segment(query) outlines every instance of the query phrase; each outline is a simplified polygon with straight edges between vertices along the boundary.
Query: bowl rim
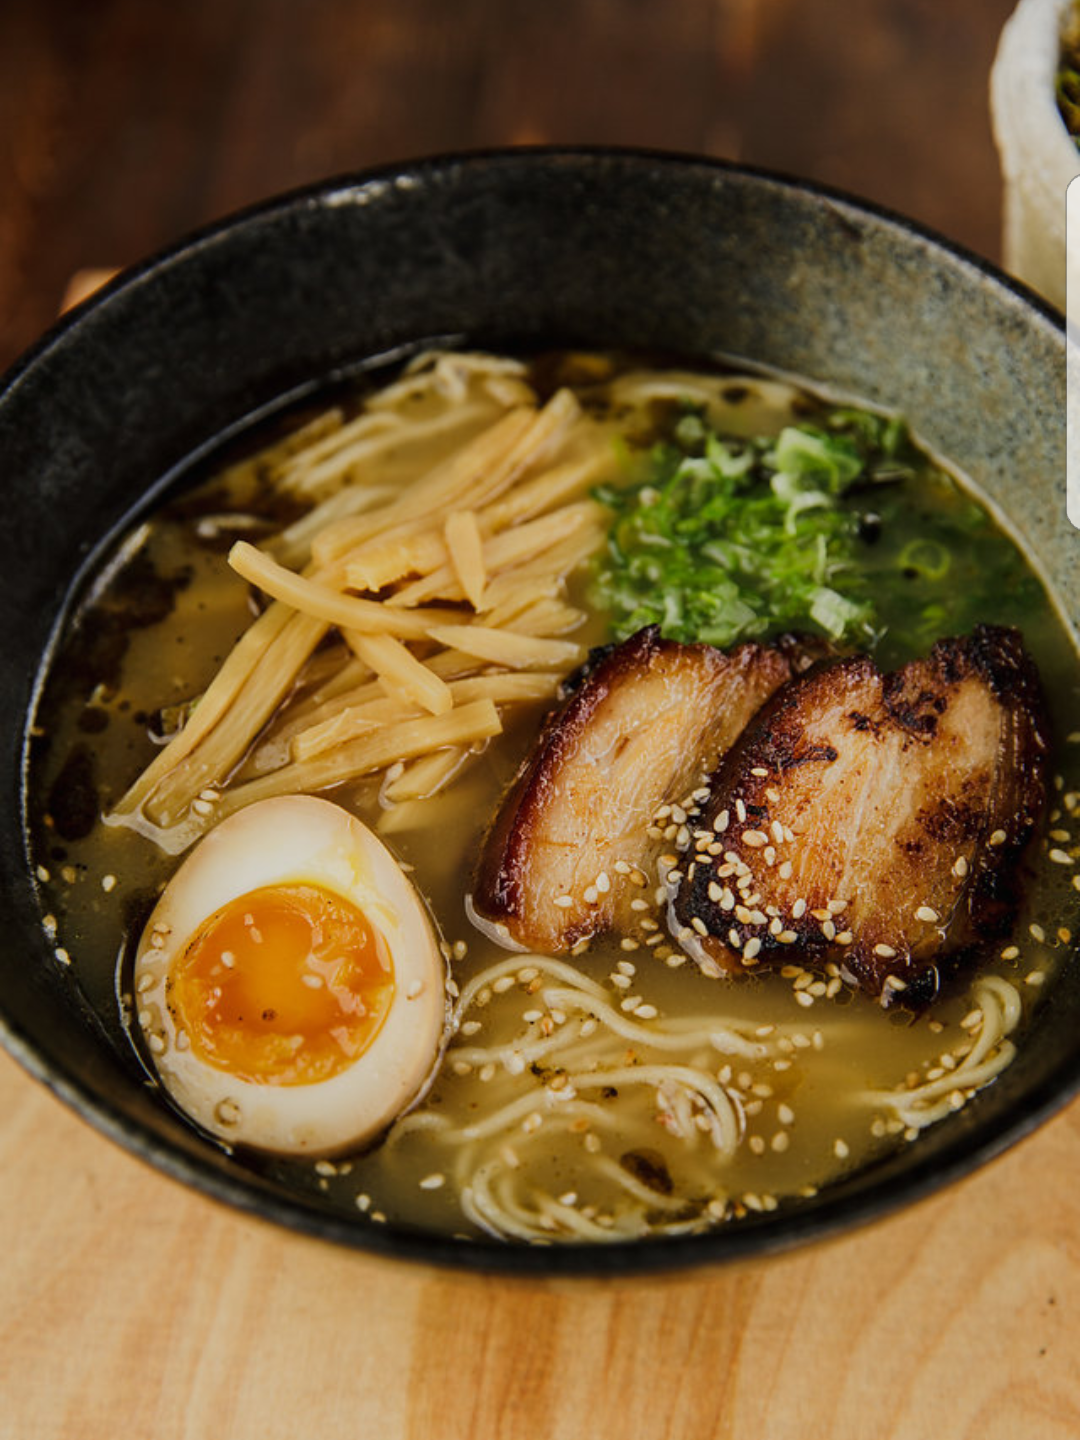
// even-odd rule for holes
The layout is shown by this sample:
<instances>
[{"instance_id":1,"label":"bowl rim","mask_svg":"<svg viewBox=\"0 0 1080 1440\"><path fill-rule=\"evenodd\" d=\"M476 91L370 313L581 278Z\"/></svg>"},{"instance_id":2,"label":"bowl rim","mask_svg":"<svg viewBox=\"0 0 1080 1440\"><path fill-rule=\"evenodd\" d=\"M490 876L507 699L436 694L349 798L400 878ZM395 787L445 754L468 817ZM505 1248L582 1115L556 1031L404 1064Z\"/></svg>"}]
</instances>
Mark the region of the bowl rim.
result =
<instances>
[{"instance_id":1,"label":"bowl rim","mask_svg":"<svg viewBox=\"0 0 1080 1440\"><path fill-rule=\"evenodd\" d=\"M593 1245L518 1245L481 1236L462 1241L403 1226L378 1226L306 1205L300 1195L287 1199L215 1168L207 1159L161 1140L58 1062L46 1057L11 1018L0 1012L0 1046L86 1123L161 1173L240 1212L355 1251L458 1271L516 1277L627 1277L711 1267L779 1255L800 1246L846 1234L937 1193L1008 1150L1068 1104L1080 1090L1080 1050L1065 1058L1025 1096L1024 1106L990 1127L957 1133L944 1160L916 1160L891 1187L874 1186L838 1196L829 1207L784 1210L782 1222L755 1216L694 1235ZM1019 301L1064 336L1065 318L1048 300L980 254L899 212L832 186L773 169L675 150L590 144L495 147L450 151L344 172L272 195L213 219L122 270L56 320L0 377L0 402L92 313L237 229L309 206L332 205L408 176L420 183L439 174L502 165L609 162L698 170L784 191L871 219L893 233L917 241ZM155 487L168 478L154 476Z\"/></svg>"}]
</instances>

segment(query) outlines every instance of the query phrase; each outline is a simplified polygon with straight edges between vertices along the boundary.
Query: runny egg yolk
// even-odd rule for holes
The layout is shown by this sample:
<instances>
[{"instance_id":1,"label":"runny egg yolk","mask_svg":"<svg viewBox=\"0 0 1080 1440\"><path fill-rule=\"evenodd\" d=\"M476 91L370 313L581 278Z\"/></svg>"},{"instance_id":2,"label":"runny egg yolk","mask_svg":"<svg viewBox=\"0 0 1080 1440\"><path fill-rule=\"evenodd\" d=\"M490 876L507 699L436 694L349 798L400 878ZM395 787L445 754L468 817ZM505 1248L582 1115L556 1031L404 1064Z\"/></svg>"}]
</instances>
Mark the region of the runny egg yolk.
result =
<instances>
[{"instance_id":1,"label":"runny egg yolk","mask_svg":"<svg viewBox=\"0 0 1080 1440\"><path fill-rule=\"evenodd\" d=\"M193 1052L209 1064L242 1080L273 1085L304 1085L328 1079L351 1066L375 1038L395 994L393 962L384 940L360 909L347 899L319 886L302 884L266 887L235 898L208 918L180 957L169 980L168 1001L179 1029L187 1033Z\"/></svg>"}]
</instances>

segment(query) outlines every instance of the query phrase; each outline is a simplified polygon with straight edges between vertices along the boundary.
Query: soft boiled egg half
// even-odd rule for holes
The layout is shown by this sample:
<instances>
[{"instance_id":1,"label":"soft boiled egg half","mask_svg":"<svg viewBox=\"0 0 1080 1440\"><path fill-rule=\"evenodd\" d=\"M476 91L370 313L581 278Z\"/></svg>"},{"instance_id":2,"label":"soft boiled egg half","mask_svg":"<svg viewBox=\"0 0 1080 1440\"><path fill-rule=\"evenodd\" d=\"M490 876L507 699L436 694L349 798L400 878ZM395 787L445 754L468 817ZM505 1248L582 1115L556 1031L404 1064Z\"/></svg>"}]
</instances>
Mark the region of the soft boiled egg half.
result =
<instances>
[{"instance_id":1,"label":"soft boiled egg half","mask_svg":"<svg viewBox=\"0 0 1080 1440\"><path fill-rule=\"evenodd\" d=\"M223 1141L286 1155L326 1156L359 1149L422 1094L437 1065L447 1030L446 967L431 921L413 885L381 841L356 818L332 802L306 795L260 801L223 820L186 859L165 889L143 933L134 965L136 1014L159 1077L176 1104L199 1125Z\"/></svg>"}]
</instances>

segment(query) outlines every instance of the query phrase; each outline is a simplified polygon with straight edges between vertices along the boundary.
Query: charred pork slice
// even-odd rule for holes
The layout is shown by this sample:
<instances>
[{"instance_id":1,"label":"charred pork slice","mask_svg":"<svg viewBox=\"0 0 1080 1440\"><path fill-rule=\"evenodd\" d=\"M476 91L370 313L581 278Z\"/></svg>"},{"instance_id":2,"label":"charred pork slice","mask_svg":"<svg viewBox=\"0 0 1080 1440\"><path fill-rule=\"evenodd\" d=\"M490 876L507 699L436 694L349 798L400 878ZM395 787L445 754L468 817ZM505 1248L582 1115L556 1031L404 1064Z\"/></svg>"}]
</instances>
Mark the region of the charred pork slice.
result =
<instances>
[{"instance_id":1,"label":"charred pork slice","mask_svg":"<svg viewBox=\"0 0 1080 1440\"><path fill-rule=\"evenodd\" d=\"M970 637L939 641L928 656L884 677L865 655L817 666L773 695L718 767L700 823L724 846L683 856L674 912L684 941L706 968L740 970L790 962L817 969L831 961L869 993L920 1005L934 996L942 978L1011 926L1020 899L1018 864L1041 814L1047 789L1048 735L1037 673L1014 630L979 626Z\"/></svg>"},{"instance_id":2,"label":"charred pork slice","mask_svg":"<svg viewBox=\"0 0 1080 1440\"><path fill-rule=\"evenodd\" d=\"M767 647L749 641L726 654L710 646L662 640L656 627L648 627L608 651L564 706L548 722L500 810L482 854L472 906L480 916L503 924L513 942L546 953L566 952L583 939L612 928L634 934L655 880L655 855L664 844L652 820L661 806L684 799L697 788L766 698L790 677L801 659L798 647Z\"/></svg>"}]
</instances>

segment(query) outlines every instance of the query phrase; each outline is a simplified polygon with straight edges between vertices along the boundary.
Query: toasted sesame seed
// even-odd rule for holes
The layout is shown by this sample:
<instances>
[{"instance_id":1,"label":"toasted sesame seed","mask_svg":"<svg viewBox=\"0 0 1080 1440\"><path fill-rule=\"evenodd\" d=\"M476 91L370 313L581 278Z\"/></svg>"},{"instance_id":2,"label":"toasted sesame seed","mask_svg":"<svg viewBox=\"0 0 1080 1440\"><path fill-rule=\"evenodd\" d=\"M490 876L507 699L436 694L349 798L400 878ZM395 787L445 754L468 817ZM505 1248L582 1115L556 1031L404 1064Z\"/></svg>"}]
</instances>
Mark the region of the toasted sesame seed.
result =
<instances>
[{"instance_id":1,"label":"toasted sesame seed","mask_svg":"<svg viewBox=\"0 0 1080 1440\"><path fill-rule=\"evenodd\" d=\"M879 943L874 946L874 954L881 958L894 958L898 952L892 947L883 943Z\"/></svg>"},{"instance_id":2,"label":"toasted sesame seed","mask_svg":"<svg viewBox=\"0 0 1080 1440\"><path fill-rule=\"evenodd\" d=\"M807 903L805 899L801 897L796 899L792 908L792 917L796 920L800 919L806 912L807 908Z\"/></svg>"},{"instance_id":3,"label":"toasted sesame seed","mask_svg":"<svg viewBox=\"0 0 1080 1440\"><path fill-rule=\"evenodd\" d=\"M587 904L595 904L599 898L597 889L594 885L590 885L583 891L583 898Z\"/></svg>"},{"instance_id":4,"label":"toasted sesame seed","mask_svg":"<svg viewBox=\"0 0 1080 1440\"><path fill-rule=\"evenodd\" d=\"M1045 983L1046 976L1044 971L1038 970L1034 970L1025 975L1025 983L1030 986L1035 987L1039 986Z\"/></svg>"},{"instance_id":5,"label":"toasted sesame seed","mask_svg":"<svg viewBox=\"0 0 1080 1440\"><path fill-rule=\"evenodd\" d=\"M744 948L743 953L744 960L748 961L753 959L759 954L762 947L760 938L754 937L747 942Z\"/></svg>"},{"instance_id":6,"label":"toasted sesame seed","mask_svg":"<svg viewBox=\"0 0 1080 1440\"><path fill-rule=\"evenodd\" d=\"M434 1172L420 1180L419 1187L424 1190L433 1190L441 1188L445 1183L445 1177L442 1173Z\"/></svg>"},{"instance_id":7,"label":"toasted sesame seed","mask_svg":"<svg viewBox=\"0 0 1080 1440\"><path fill-rule=\"evenodd\" d=\"M1029 927L1029 932L1033 939L1040 943L1045 942L1045 932L1040 924L1032 923Z\"/></svg>"},{"instance_id":8,"label":"toasted sesame seed","mask_svg":"<svg viewBox=\"0 0 1080 1440\"><path fill-rule=\"evenodd\" d=\"M836 930L835 925L831 919L821 923L821 932L826 940L831 941L835 939L836 935Z\"/></svg>"},{"instance_id":9,"label":"toasted sesame seed","mask_svg":"<svg viewBox=\"0 0 1080 1440\"><path fill-rule=\"evenodd\" d=\"M781 943L786 944L790 944L795 942L797 938L797 933L789 929L784 929L779 932L776 938Z\"/></svg>"},{"instance_id":10,"label":"toasted sesame seed","mask_svg":"<svg viewBox=\"0 0 1080 1440\"><path fill-rule=\"evenodd\" d=\"M937 923L940 918L939 912L926 905L920 905L915 912L916 919L930 923Z\"/></svg>"},{"instance_id":11,"label":"toasted sesame seed","mask_svg":"<svg viewBox=\"0 0 1080 1440\"><path fill-rule=\"evenodd\" d=\"M988 845L996 847L1004 843L1007 838L1007 834L1005 830L1001 829L997 829L989 836Z\"/></svg>"},{"instance_id":12,"label":"toasted sesame seed","mask_svg":"<svg viewBox=\"0 0 1080 1440\"><path fill-rule=\"evenodd\" d=\"M1060 848L1054 848L1049 851L1048 857L1051 862L1058 864L1071 866L1075 864L1074 858Z\"/></svg>"},{"instance_id":13,"label":"toasted sesame seed","mask_svg":"<svg viewBox=\"0 0 1080 1440\"><path fill-rule=\"evenodd\" d=\"M775 1133L770 1141L772 1150L777 1153L781 1153L787 1150L790 1144L790 1138L786 1131L781 1130Z\"/></svg>"},{"instance_id":14,"label":"toasted sesame seed","mask_svg":"<svg viewBox=\"0 0 1080 1440\"><path fill-rule=\"evenodd\" d=\"M846 1159L850 1153L849 1147L843 1139L837 1138L834 1142L833 1149L834 1155L839 1159Z\"/></svg>"},{"instance_id":15,"label":"toasted sesame seed","mask_svg":"<svg viewBox=\"0 0 1080 1440\"><path fill-rule=\"evenodd\" d=\"M573 904L573 897L569 894L562 894L555 897L553 902L556 907L563 908L570 908Z\"/></svg>"},{"instance_id":16,"label":"toasted sesame seed","mask_svg":"<svg viewBox=\"0 0 1080 1440\"><path fill-rule=\"evenodd\" d=\"M609 977L610 982L619 989L629 989L632 984L632 978L628 975L617 973L612 973Z\"/></svg>"},{"instance_id":17,"label":"toasted sesame seed","mask_svg":"<svg viewBox=\"0 0 1080 1440\"><path fill-rule=\"evenodd\" d=\"M956 858L952 868L952 873L958 878L966 878L969 868L967 859L962 854Z\"/></svg>"},{"instance_id":18,"label":"toasted sesame seed","mask_svg":"<svg viewBox=\"0 0 1080 1440\"><path fill-rule=\"evenodd\" d=\"M643 1020L656 1018L659 1013L657 1007L648 1003L638 1005L634 1013L639 1018Z\"/></svg>"},{"instance_id":19,"label":"toasted sesame seed","mask_svg":"<svg viewBox=\"0 0 1080 1440\"><path fill-rule=\"evenodd\" d=\"M810 1007L815 1003L814 998L807 990L803 989L796 992L795 997L797 1003L806 1008Z\"/></svg>"}]
</instances>

